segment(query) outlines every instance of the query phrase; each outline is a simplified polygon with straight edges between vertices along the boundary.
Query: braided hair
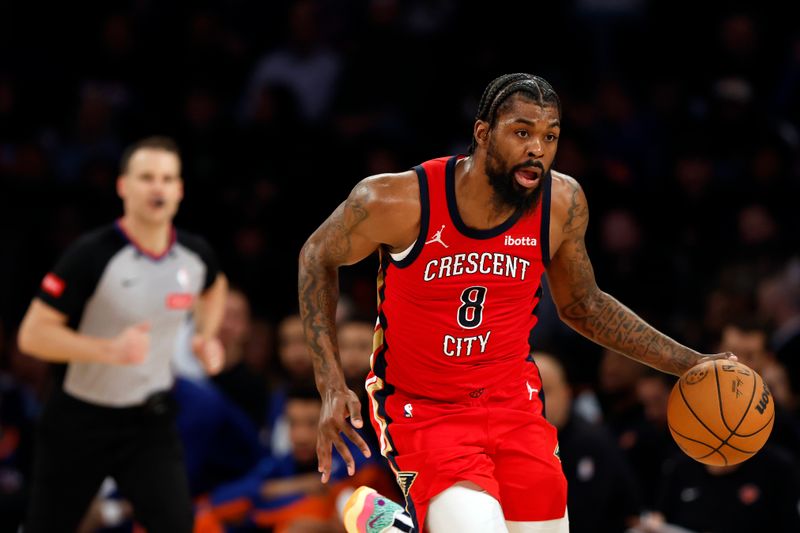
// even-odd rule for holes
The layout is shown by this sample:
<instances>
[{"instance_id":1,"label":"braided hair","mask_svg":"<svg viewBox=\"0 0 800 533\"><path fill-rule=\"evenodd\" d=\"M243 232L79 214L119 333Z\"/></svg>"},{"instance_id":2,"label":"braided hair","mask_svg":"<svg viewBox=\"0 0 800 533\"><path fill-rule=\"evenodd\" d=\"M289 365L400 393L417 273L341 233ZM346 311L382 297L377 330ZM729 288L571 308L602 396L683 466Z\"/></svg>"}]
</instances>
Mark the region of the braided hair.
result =
<instances>
[{"instance_id":1,"label":"braided hair","mask_svg":"<svg viewBox=\"0 0 800 533\"><path fill-rule=\"evenodd\" d=\"M556 107L560 117L561 113L561 105L559 97L549 82L538 76L525 73L512 73L500 76L490 82L484 91L478 106L478 112L475 119L487 122L493 127L497 117L512 95L521 93L542 107L549 105ZM473 154L478 145L473 135L472 143L469 149L469 154Z\"/></svg>"}]
</instances>

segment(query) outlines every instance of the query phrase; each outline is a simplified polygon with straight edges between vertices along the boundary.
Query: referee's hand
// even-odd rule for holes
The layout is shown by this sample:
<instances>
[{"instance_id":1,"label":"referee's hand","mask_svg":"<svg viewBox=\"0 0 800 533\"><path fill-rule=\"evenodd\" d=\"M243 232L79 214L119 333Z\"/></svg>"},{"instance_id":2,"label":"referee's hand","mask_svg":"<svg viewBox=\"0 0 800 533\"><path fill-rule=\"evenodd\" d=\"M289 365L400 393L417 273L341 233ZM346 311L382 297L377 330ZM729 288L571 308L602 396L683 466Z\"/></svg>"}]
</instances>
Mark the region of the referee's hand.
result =
<instances>
[{"instance_id":1,"label":"referee's hand","mask_svg":"<svg viewBox=\"0 0 800 533\"><path fill-rule=\"evenodd\" d=\"M139 364L145 361L148 355L150 347L150 325L147 321L129 327L112 340L111 346L110 361L111 364L127 365L134 365Z\"/></svg>"},{"instance_id":2,"label":"referee's hand","mask_svg":"<svg viewBox=\"0 0 800 533\"><path fill-rule=\"evenodd\" d=\"M225 358L225 350L219 339L215 337L206 338L198 334L193 337L192 342L192 350L201 363L204 369L208 375L215 375L219 373L224 366Z\"/></svg>"}]
</instances>

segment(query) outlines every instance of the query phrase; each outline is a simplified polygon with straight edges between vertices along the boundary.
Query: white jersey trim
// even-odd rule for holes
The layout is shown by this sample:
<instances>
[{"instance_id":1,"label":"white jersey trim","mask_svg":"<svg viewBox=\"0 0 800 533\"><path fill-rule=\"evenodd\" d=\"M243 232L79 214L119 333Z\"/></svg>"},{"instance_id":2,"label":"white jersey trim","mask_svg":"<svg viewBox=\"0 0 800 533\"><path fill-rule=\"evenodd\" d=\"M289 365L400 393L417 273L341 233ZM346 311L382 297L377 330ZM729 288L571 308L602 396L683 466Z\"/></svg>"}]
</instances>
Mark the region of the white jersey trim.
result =
<instances>
[{"instance_id":1,"label":"white jersey trim","mask_svg":"<svg viewBox=\"0 0 800 533\"><path fill-rule=\"evenodd\" d=\"M413 243L404 250L400 252L396 253L390 253L391 258L395 261L401 261L407 257L411 253L417 241L416 239Z\"/></svg>"}]
</instances>

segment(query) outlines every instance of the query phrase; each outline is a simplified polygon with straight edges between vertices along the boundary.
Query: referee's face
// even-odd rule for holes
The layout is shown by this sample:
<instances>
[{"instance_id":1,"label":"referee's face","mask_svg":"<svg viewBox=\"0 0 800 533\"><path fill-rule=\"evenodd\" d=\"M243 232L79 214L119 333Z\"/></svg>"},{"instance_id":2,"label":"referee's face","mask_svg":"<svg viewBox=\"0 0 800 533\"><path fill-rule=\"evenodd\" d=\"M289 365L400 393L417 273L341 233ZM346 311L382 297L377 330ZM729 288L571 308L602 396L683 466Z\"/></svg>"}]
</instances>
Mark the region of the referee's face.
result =
<instances>
[{"instance_id":1,"label":"referee's face","mask_svg":"<svg viewBox=\"0 0 800 533\"><path fill-rule=\"evenodd\" d=\"M169 224L175 215L183 195L183 185L180 173L180 162L177 155L165 150L154 148L143 148L136 151L129 160L127 171L118 181L118 192L123 201L126 216L132 216L140 222L148 224Z\"/></svg>"}]
</instances>

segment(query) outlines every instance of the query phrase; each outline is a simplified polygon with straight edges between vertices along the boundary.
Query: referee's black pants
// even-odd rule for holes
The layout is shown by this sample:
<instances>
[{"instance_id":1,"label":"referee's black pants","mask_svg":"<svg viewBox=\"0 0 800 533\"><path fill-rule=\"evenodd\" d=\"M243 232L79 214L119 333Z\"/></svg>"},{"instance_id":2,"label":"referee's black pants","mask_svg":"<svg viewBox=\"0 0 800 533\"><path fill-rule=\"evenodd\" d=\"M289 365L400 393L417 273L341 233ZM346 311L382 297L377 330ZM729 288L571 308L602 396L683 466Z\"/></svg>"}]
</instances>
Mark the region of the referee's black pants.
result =
<instances>
[{"instance_id":1,"label":"referee's black pants","mask_svg":"<svg viewBox=\"0 0 800 533\"><path fill-rule=\"evenodd\" d=\"M123 408L100 407L80 400L58 390L47 403L39 423L36 439L31 496L24 533L74 532L78 526L106 476L113 476L120 494L132 504L135 520L150 533L191 533L193 526L193 512L182 448L175 425L175 403L167 392L151 397L143 406Z\"/></svg>"}]
</instances>

